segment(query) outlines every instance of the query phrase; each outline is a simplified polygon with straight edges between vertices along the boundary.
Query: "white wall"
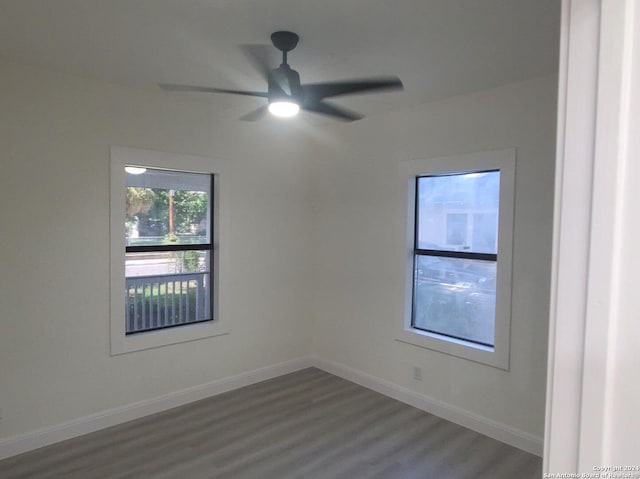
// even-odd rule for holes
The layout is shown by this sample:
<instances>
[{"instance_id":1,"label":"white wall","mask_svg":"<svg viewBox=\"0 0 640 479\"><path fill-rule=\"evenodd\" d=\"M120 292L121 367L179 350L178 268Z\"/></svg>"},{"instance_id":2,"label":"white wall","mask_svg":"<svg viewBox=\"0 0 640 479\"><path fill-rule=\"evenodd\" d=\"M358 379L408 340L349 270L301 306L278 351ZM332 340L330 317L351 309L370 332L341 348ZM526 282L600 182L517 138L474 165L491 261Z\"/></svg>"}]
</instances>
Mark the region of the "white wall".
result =
<instances>
[{"instance_id":1,"label":"white wall","mask_svg":"<svg viewBox=\"0 0 640 479\"><path fill-rule=\"evenodd\" d=\"M308 310L310 188L306 150L297 133L265 123L220 122L209 105L180 100L164 93L148 93L0 62L0 326L0 405L4 416L0 422L0 438L14 436L70 420L305 355L310 351L310 316ZM224 302L232 331L230 335L113 357L109 356L109 153L111 144L214 157L229 162L230 202L220 206L228 209L230 244L226 245L229 261L224 267L228 287Z\"/></svg>"},{"instance_id":2,"label":"white wall","mask_svg":"<svg viewBox=\"0 0 640 479\"><path fill-rule=\"evenodd\" d=\"M556 96L557 78L537 79L420 106L411 110L365 119L360 122L335 128L315 149L313 169L315 190L313 237L314 255L314 350L318 356L399 385L539 438L543 436L554 179ZM400 188L399 161L409 159L436 157L508 147L517 147L516 192L514 243L511 366L508 372L396 341L394 333L403 315L406 198ZM422 367L423 380L419 382L412 379L413 365Z\"/></svg>"}]
</instances>

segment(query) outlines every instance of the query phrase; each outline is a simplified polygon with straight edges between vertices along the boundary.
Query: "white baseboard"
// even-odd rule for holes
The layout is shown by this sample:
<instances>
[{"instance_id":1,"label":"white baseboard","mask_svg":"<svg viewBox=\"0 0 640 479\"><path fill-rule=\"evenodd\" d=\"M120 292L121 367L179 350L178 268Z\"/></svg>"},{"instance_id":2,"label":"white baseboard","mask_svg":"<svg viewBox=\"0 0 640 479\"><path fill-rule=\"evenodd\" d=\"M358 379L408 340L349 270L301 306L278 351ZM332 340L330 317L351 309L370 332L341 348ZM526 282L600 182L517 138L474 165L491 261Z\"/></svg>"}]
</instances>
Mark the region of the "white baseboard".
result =
<instances>
[{"instance_id":1,"label":"white baseboard","mask_svg":"<svg viewBox=\"0 0 640 479\"><path fill-rule=\"evenodd\" d=\"M325 371L425 411L505 443L539 456L543 455L543 438L528 433L461 408L446 403L411 390L380 378L351 368L339 363L319 358L314 358L314 366Z\"/></svg>"},{"instance_id":2,"label":"white baseboard","mask_svg":"<svg viewBox=\"0 0 640 479\"><path fill-rule=\"evenodd\" d=\"M131 404L115 408L69 421L65 423L20 435L0 440L0 460L58 442L163 411L195 401L226 392L315 365L312 357L303 357L242 373L236 375Z\"/></svg>"},{"instance_id":3,"label":"white baseboard","mask_svg":"<svg viewBox=\"0 0 640 479\"><path fill-rule=\"evenodd\" d=\"M55 426L0 440L0 460L58 442L170 409L179 406L309 367L315 367L465 427L541 457L543 449L543 442L541 438L463 409L421 394L375 376L367 374L338 363L320 358L302 357L207 383L76 419Z\"/></svg>"}]
</instances>

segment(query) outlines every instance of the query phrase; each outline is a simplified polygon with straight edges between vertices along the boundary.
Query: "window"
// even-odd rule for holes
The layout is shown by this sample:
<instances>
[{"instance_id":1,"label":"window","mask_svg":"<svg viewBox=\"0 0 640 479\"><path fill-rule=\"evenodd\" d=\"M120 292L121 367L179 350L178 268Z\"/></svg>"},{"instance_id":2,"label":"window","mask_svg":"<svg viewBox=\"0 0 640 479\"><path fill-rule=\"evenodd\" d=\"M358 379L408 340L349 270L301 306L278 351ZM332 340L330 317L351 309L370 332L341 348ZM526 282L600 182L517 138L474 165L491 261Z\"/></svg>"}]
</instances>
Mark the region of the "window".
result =
<instances>
[{"instance_id":1,"label":"window","mask_svg":"<svg viewBox=\"0 0 640 479\"><path fill-rule=\"evenodd\" d=\"M226 334L228 330L218 316L218 304L220 269L219 231L220 175L221 163L211 159L112 146L111 173L111 354L119 354Z\"/></svg>"},{"instance_id":2,"label":"window","mask_svg":"<svg viewBox=\"0 0 640 479\"><path fill-rule=\"evenodd\" d=\"M405 321L398 340L498 367L508 370L511 282L511 265L515 150L503 150L455 157L407 162L404 166L409 193L408 272Z\"/></svg>"},{"instance_id":3,"label":"window","mask_svg":"<svg viewBox=\"0 0 640 479\"><path fill-rule=\"evenodd\" d=\"M125 267L126 286L125 291L125 334L134 334L163 328L176 327L197 322L213 320L211 274L213 244L211 226L213 175L144 168L128 165L124 167L126 176L125 201L125 242L126 246Z\"/></svg>"},{"instance_id":4,"label":"window","mask_svg":"<svg viewBox=\"0 0 640 479\"><path fill-rule=\"evenodd\" d=\"M415 191L415 222L412 326L418 329L490 347L494 347L497 249L497 215L499 207L499 194L500 172L493 170L449 173L417 177Z\"/></svg>"}]
</instances>

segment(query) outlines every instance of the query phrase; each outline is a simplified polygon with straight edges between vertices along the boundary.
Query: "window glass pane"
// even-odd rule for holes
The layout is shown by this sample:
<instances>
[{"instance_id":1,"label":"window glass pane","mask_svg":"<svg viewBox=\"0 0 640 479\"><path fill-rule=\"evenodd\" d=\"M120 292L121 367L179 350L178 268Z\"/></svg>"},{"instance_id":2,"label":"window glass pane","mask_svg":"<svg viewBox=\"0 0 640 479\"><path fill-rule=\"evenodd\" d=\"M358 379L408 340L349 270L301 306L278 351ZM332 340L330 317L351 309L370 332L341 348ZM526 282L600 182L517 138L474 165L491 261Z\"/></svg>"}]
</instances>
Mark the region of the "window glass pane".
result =
<instances>
[{"instance_id":1,"label":"window glass pane","mask_svg":"<svg viewBox=\"0 0 640 479\"><path fill-rule=\"evenodd\" d=\"M474 213L472 217L473 225L473 235L471 241L471 250L475 252L496 252L497 238L498 216L497 211L493 211L478 213Z\"/></svg>"},{"instance_id":2,"label":"window glass pane","mask_svg":"<svg viewBox=\"0 0 640 479\"><path fill-rule=\"evenodd\" d=\"M212 319L211 308L211 277L209 269L210 251L188 251L137 253L126 253L125 321L127 334L202 321Z\"/></svg>"},{"instance_id":3,"label":"window glass pane","mask_svg":"<svg viewBox=\"0 0 640 479\"><path fill-rule=\"evenodd\" d=\"M450 245L465 245L467 242L467 219L468 215L465 213L448 213L446 220L446 243Z\"/></svg>"},{"instance_id":4,"label":"window glass pane","mask_svg":"<svg viewBox=\"0 0 640 479\"><path fill-rule=\"evenodd\" d=\"M450 175L419 177L417 188L417 248L450 251L458 251L497 254L497 239L500 175L499 171L489 171Z\"/></svg>"},{"instance_id":5,"label":"window glass pane","mask_svg":"<svg viewBox=\"0 0 640 479\"><path fill-rule=\"evenodd\" d=\"M482 344L494 345L496 285L496 263L491 261L473 260L417 255L414 273L414 298L413 327Z\"/></svg>"},{"instance_id":6,"label":"window glass pane","mask_svg":"<svg viewBox=\"0 0 640 479\"><path fill-rule=\"evenodd\" d=\"M208 272L210 263L210 250L195 250L193 251L174 251L131 253L126 253L125 258L125 275L127 278L132 277L162 275L185 273L191 273Z\"/></svg>"},{"instance_id":7,"label":"window glass pane","mask_svg":"<svg viewBox=\"0 0 640 479\"><path fill-rule=\"evenodd\" d=\"M150 169L146 169L141 174L126 173L125 209L125 237L127 246L179 244L207 244L211 236L210 229L210 216L211 179L210 175Z\"/></svg>"}]
</instances>

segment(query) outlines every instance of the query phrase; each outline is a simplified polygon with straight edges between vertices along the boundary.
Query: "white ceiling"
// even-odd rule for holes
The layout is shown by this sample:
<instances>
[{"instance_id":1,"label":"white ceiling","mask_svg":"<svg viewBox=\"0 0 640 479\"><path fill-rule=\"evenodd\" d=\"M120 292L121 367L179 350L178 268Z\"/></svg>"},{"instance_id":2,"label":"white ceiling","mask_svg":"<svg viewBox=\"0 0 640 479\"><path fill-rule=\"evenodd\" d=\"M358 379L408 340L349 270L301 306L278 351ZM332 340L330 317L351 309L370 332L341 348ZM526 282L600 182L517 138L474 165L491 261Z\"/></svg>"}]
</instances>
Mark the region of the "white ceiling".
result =
<instances>
[{"instance_id":1,"label":"white ceiling","mask_svg":"<svg viewBox=\"0 0 640 479\"><path fill-rule=\"evenodd\" d=\"M397 74L405 83L405 91L337 99L336 103L370 114L394 110L414 104L553 73L557 70L560 0L33 0L0 0L0 56L17 62L48 67L62 72L100 79L133 87L158 91L158 82L196 84L226 88L244 88L264 90L265 86L238 48L238 44L269 43L269 34L278 29L293 30L301 36L300 44L289 56L290 65L301 73L302 83ZM221 95L187 94L186 101L207 101L228 115L238 115L260 104L258 99Z\"/></svg>"}]
</instances>

